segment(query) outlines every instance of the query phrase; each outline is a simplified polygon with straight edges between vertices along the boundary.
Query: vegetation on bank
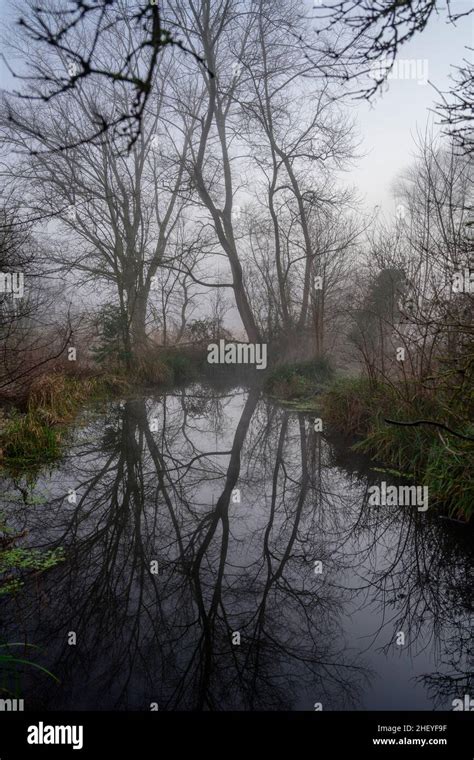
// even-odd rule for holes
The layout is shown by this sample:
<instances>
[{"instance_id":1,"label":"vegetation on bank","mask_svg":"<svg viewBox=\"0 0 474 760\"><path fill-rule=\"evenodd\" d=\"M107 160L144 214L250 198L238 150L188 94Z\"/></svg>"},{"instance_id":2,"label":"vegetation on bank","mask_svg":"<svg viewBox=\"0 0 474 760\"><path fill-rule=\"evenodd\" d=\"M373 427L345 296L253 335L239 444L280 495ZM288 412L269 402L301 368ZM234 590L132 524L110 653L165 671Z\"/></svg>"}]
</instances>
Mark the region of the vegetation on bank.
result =
<instances>
[{"instance_id":1,"label":"vegetation on bank","mask_svg":"<svg viewBox=\"0 0 474 760\"><path fill-rule=\"evenodd\" d=\"M62 548L43 551L42 550L25 547L15 547L6 549L0 549L0 595L17 592L24 585L26 576L43 572L55 566L64 560L65 556ZM12 540L16 540L15 536Z\"/></svg>"},{"instance_id":2,"label":"vegetation on bank","mask_svg":"<svg viewBox=\"0 0 474 760\"><path fill-rule=\"evenodd\" d=\"M70 377L60 372L39 376L32 383L28 391L28 396L19 407L13 407L3 420L0 430L1 465L13 468L17 465L34 467L38 462L54 461L60 457L62 441L65 433L65 425L74 419L82 403L97 392L100 383L94 378L80 378Z\"/></svg>"},{"instance_id":3,"label":"vegetation on bank","mask_svg":"<svg viewBox=\"0 0 474 760\"><path fill-rule=\"evenodd\" d=\"M474 494L474 442L459 437L439 426L424 424L410 426L387 423L387 419L397 422L407 422L421 420L438 422L467 437L474 437L474 424L466 424L460 429L459 419L465 411L450 405L449 412L440 395L420 395L415 386L407 397L397 386L386 383L374 384L363 378L338 379L321 397L321 412L324 418L333 429L346 435L360 438L353 448L368 454L385 466L393 468L400 474L414 479L421 485L428 485L431 502L447 510L450 516L469 520L473 512Z\"/></svg>"},{"instance_id":4,"label":"vegetation on bank","mask_svg":"<svg viewBox=\"0 0 474 760\"><path fill-rule=\"evenodd\" d=\"M204 350L199 346L185 348L167 347L149 351L138 360L132 375L133 381L142 385L153 385L165 386L181 383L193 379L199 374L205 355Z\"/></svg>"},{"instance_id":5,"label":"vegetation on bank","mask_svg":"<svg viewBox=\"0 0 474 760\"><path fill-rule=\"evenodd\" d=\"M14 594L21 590L27 579L43 573L64 561L65 553L62 547L46 550L39 549L26 546L18 546L18 542L25 537L26 531L19 533L7 525L4 514L0 513L0 598L6 595ZM0 666L23 662L27 663L25 659L19 659L7 651L1 651L9 645L0 645Z\"/></svg>"},{"instance_id":6,"label":"vegetation on bank","mask_svg":"<svg viewBox=\"0 0 474 760\"><path fill-rule=\"evenodd\" d=\"M42 665L28 658L28 656L32 651L37 652L39 648L32 644L25 642L0 643L0 673L2 676L2 683L1 690L10 697L18 695L18 669L25 666L35 669L48 676L59 683L59 679ZM17 690L13 691L5 685L5 684L12 675Z\"/></svg>"},{"instance_id":7,"label":"vegetation on bank","mask_svg":"<svg viewBox=\"0 0 474 760\"><path fill-rule=\"evenodd\" d=\"M167 349L159 351L151 351L136 364L133 373L127 373L117 365L110 364L112 371L103 370L100 374L85 374L80 368L76 369L77 375L58 370L37 376L17 399L17 404L0 415L0 468L13 477L26 474L27 480L43 465L60 459L69 423L75 420L84 402L131 394L139 386L164 386L182 382L195 376L200 363L195 355L174 349ZM23 586L27 576L45 572L64 560L64 551L60 548L44 551L16 545L25 536L12 530L0 513L0 596L15 593ZM0 663L22 662L9 652L0 652Z\"/></svg>"},{"instance_id":8,"label":"vegetation on bank","mask_svg":"<svg viewBox=\"0 0 474 760\"><path fill-rule=\"evenodd\" d=\"M327 359L323 357L293 364L284 364L274 369L269 375L265 382L264 388L269 395L293 407L303 410L308 406L314 405L314 398L327 384L333 376L333 371Z\"/></svg>"},{"instance_id":9,"label":"vegetation on bank","mask_svg":"<svg viewBox=\"0 0 474 760\"><path fill-rule=\"evenodd\" d=\"M420 420L437 422L467 437L474 438L474 425L464 422L468 418L465 397L454 404L451 398L448 404L440 392L422 392L418 384L406 384L375 383L365 378L334 378L329 365L324 359L300 364L282 366L272 372L266 382L265 388L270 395L296 410L317 412L331 429L348 437L358 439L352 448L368 455L395 474L409 478L429 488L430 502L446 510L450 516L469 520L473 512L474 496L474 442L458 437L444 428L433 425L395 425L385 420L403 423Z\"/></svg>"},{"instance_id":10,"label":"vegetation on bank","mask_svg":"<svg viewBox=\"0 0 474 760\"><path fill-rule=\"evenodd\" d=\"M31 383L27 390L0 420L0 464L9 468L33 466L58 459L61 455L63 440L67 430L67 425L74 420L85 401L133 393L137 387L166 386L192 379L199 369L199 357L190 352L171 348L162 350L152 350L138 359L132 372L126 372L118 364L109 370L83 372L79 371L75 375L60 369L37 377Z\"/></svg>"},{"instance_id":11,"label":"vegetation on bank","mask_svg":"<svg viewBox=\"0 0 474 760\"><path fill-rule=\"evenodd\" d=\"M283 364L271 371L265 381L264 388L267 393L297 410L316 411L334 431L359 439L353 448L370 455L381 464L430 487L430 501L440 503L454 516L470 517L473 509L474 485L470 478L474 462L474 444L441 428L429 425L405 426L387 423L387 419L400 422L419 420L437 421L468 437L474 437L474 425L460 423L466 416L465 400L459 400L457 406L435 393L421 393L417 384L402 387L394 383L376 383L363 378L334 378L334 373L327 358L319 358L295 364ZM132 393L138 386L166 386L195 378L203 366L203 352L168 348L150 352L137 363L132 374L113 368L113 372L81 377L72 376L60 371L38 377L31 383L26 401L0 421L0 464L10 472L26 467L34 469L44 463L60 458L68 423L74 420L84 401Z\"/></svg>"}]
</instances>

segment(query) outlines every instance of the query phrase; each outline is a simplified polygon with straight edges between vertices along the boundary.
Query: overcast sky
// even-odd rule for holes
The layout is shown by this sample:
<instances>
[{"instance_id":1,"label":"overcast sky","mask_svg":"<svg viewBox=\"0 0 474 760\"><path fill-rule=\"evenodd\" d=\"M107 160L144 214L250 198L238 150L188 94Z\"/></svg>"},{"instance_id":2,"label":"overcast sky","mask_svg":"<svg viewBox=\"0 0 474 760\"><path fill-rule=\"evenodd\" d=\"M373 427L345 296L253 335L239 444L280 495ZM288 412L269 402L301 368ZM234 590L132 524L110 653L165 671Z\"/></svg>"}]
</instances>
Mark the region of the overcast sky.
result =
<instances>
[{"instance_id":1,"label":"overcast sky","mask_svg":"<svg viewBox=\"0 0 474 760\"><path fill-rule=\"evenodd\" d=\"M454 66L472 54L465 46L474 46L474 20L471 16L460 20L456 26L446 23L444 13L431 19L427 29L402 48L399 60L415 62L419 72L427 72L429 83L420 83L415 79L392 79L388 84L388 90L371 106L364 101L352 102L349 107L355 116L361 143L360 152L364 154L358 161L356 166L347 176L348 181L356 185L369 208L379 204L387 214L395 210L390 194L390 186L396 176L412 159L417 130L424 131L428 119L437 120L430 110L437 99L437 94L432 84L442 90L449 88L449 76ZM13 83L4 64L0 61L0 86L9 89ZM11 18L12 0L0 0L0 12L3 19ZM452 11L459 12L470 7L470 0L452 0Z\"/></svg>"},{"instance_id":2,"label":"overcast sky","mask_svg":"<svg viewBox=\"0 0 474 760\"><path fill-rule=\"evenodd\" d=\"M378 204L382 213L388 217L395 213L396 204L391 195L391 185L401 170L412 162L415 149L414 140L418 131L423 133L429 118L433 122L435 131L439 131L434 113L429 113L439 98L432 84L441 90L447 90L450 84L449 77L454 67L473 54L465 46L474 46L474 20L472 16L463 19L455 26L446 22L444 13L439 16L432 18L426 30L417 36L401 50L397 65L404 61L403 68L408 69L406 62L410 61L415 78L392 78L388 84L388 88L371 106L365 100L347 101L347 105L355 119L360 142L359 153L363 154L357 161L353 169L345 174L345 181L357 188L368 212ZM0 0L0 20L10 21L18 16L16 11L12 12L13 2L22 4L24 0ZM15 88L15 82L0 58L0 86L6 89ZM467 0L452 0L452 12L461 12L471 7ZM227 317L230 323L240 323L236 310L232 308ZM9 63L14 66L10 57Z\"/></svg>"},{"instance_id":3,"label":"overcast sky","mask_svg":"<svg viewBox=\"0 0 474 760\"><path fill-rule=\"evenodd\" d=\"M358 128L362 141L361 149L366 155L358 163L351 175L355 184L364 195L370 207L379 204L389 211L396 209L390 198L390 185L398 172L412 161L417 130L423 132L429 117L436 123L436 117L429 111L440 98L431 84L419 84L414 80L402 80L392 79L388 84L388 91L370 107L366 102L355 105ZM448 75L454 71L452 67L473 54L464 48L474 45L474 20L470 17L462 19L456 27L446 23L442 15L432 20L425 31L403 47L399 59L416 60L420 72L426 60L429 81L440 90L446 90L449 86ZM462 7L469 8L472 4L459 0L452 2L453 11Z\"/></svg>"}]
</instances>

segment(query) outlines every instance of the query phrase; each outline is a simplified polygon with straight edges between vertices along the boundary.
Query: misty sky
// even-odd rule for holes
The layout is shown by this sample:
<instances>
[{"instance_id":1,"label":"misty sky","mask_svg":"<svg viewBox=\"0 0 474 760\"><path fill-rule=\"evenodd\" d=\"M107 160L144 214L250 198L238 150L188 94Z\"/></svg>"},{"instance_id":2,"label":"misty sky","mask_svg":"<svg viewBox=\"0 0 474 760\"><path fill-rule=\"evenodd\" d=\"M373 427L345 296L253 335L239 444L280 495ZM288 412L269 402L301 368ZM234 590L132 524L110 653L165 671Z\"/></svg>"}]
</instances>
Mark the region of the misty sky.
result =
<instances>
[{"instance_id":1,"label":"misty sky","mask_svg":"<svg viewBox=\"0 0 474 760\"><path fill-rule=\"evenodd\" d=\"M371 107L364 103L356 105L358 127L362 140L362 149L367 155L358 162L358 167L350 174L354 182L364 194L369 205L381 204L390 211L395 210L395 204L390 201L390 185L397 173L412 161L417 130L424 131L433 104L440 99L432 84L422 85L410 80L391 80L388 84L389 90ZM454 66L473 54L464 47L474 45L474 23L472 17L463 19L455 26L448 24L441 16L430 22L426 30L403 48L400 58L427 60L429 80L442 91L449 87L448 76ZM461 6L471 7L471 3L463 0L453 0L452 9L458 13ZM431 113L432 122L437 118Z\"/></svg>"},{"instance_id":2,"label":"misty sky","mask_svg":"<svg viewBox=\"0 0 474 760\"><path fill-rule=\"evenodd\" d=\"M412 161L417 130L423 132L429 118L436 123L436 118L429 110L439 98L432 84L441 90L449 88L449 76L454 66L473 54L465 46L474 46L474 20L472 16L460 20L456 26L446 23L444 13L438 16L431 19L426 30L402 48L399 58L406 60L418 60L420 68L426 59L429 83L421 84L411 79L398 80L392 79L388 84L388 90L371 105L363 101L348 101L348 107L356 119L357 132L361 141L359 152L365 154L357 162L353 169L345 175L347 182L356 186L369 209L380 204L385 214L395 213L395 203L391 198L390 187L397 174ZM10 89L14 84L4 63L0 60L0 83L3 88ZM3 20L11 20L13 0L0 0L0 13ZM471 7L470 0L451 0L452 11L458 13Z\"/></svg>"},{"instance_id":3,"label":"misty sky","mask_svg":"<svg viewBox=\"0 0 474 760\"><path fill-rule=\"evenodd\" d=\"M435 132L441 129L436 123L438 117L429 110L440 100L435 88L445 92L450 86L449 75L455 72L452 68L473 54L465 46L474 47L474 20L472 16L460 20L456 26L446 23L446 14L440 13L439 17L432 17L426 29L401 49L398 60L417 62L418 72L427 73L428 82L423 84L414 79L391 79L388 83L388 90L378 96L371 106L364 100L346 100L347 107L355 120L360 158L355 161L353 167L338 178L340 184L347 184L355 187L363 201L363 209L370 213L375 206L380 206L380 212L388 219L395 214L397 204L391 194L391 187L398 174L414 160L416 132L424 132L429 119ZM3 28L19 16L13 5L25 7L24 0L0 0L0 21ZM9 90L18 86L0 58L0 87ZM241 327L237 310L233 304L226 316L226 322L234 330ZM452 13L460 13L471 8L471 0L451 0ZM9 52L9 64L15 68L15 64ZM301 0L307 6L311 0Z\"/></svg>"}]
</instances>

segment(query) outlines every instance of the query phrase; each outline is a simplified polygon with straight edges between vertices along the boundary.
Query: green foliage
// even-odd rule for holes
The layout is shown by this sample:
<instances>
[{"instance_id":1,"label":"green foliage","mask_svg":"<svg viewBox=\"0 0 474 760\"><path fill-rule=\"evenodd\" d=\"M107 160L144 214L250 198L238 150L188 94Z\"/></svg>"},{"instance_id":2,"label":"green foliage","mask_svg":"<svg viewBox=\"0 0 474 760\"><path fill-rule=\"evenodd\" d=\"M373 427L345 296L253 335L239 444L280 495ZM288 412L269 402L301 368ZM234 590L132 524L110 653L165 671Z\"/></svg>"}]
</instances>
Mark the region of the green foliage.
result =
<instances>
[{"instance_id":1,"label":"green foliage","mask_svg":"<svg viewBox=\"0 0 474 760\"><path fill-rule=\"evenodd\" d=\"M56 424L71 421L75 416L79 406L85 398L93 393L96 381L92 379L79 379L67 376L61 373L54 373L36 378L30 389L28 401L28 413L33 416L37 416L44 424Z\"/></svg>"},{"instance_id":2,"label":"green foliage","mask_svg":"<svg viewBox=\"0 0 474 760\"><path fill-rule=\"evenodd\" d=\"M190 357L178 350L166 350L159 353L162 360L172 373L173 381L177 383L196 377L196 368Z\"/></svg>"},{"instance_id":3,"label":"green foliage","mask_svg":"<svg viewBox=\"0 0 474 760\"><path fill-rule=\"evenodd\" d=\"M288 364L282 365L273 370L265 383L265 388L267 392L276 397L283 400L306 399L320 391L322 387L332 377L332 370L327 359L323 357L317 359L305 361L297 364Z\"/></svg>"},{"instance_id":4,"label":"green foliage","mask_svg":"<svg viewBox=\"0 0 474 760\"><path fill-rule=\"evenodd\" d=\"M2 431L1 439L3 447L3 453L5 460L32 462L54 460L60 457L60 432L52 428L42 419L40 414L30 413L24 415L14 412Z\"/></svg>"},{"instance_id":5,"label":"green foliage","mask_svg":"<svg viewBox=\"0 0 474 760\"><path fill-rule=\"evenodd\" d=\"M372 454L378 460L402 470L409 469L416 473L422 472L426 459L426 454L430 447L433 440L433 432L427 427L419 427L409 428L387 424L380 417L372 418L369 430L363 441L355 445L353 449Z\"/></svg>"},{"instance_id":6,"label":"green foliage","mask_svg":"<svg viewBox=\"0 0 474 760\"><path fill-rule=\"evenodd\" d=\"M343 378L336 381L324 394L322 398L322 408L324 417L330 421L333 428L338 431L350 436L357 435L364 435L369 431L370 422L380 411L381 389L371 386L366 379Z\"/></svg>"},{"instance_id":7,"label":"green foliage","mask_svg":"<svg viewBox=\"0 0 474 760\"><path fill-rule=\"evenodd\" d=\"M208 343L217 340L221 338L226 339L230 339L231 337L230 333L224 328L222 326L219 319L213 318L205 318L201 319L194 319L190 324L188 328L189 337L193 343Z\"/></svg>"},{"instance_id":8,"label":"green foliage","mask_svg":"<svg viewBox=\"0 0 474 760\"><path fill-rule=\"evenodd\" d=\"M98 315L97 324L99 331L99 344L91 349L99 365L107 363L110 366L116 366L120 364L125 364L128 357L124 342L124 336L127 334L128 328L127 320L120 307L114 304L105 304L100 310Z\"/></svg>"},{"instance_id":9,"label":"green foliage","mask_svg":"<svg viewBox=\"0 0 474 760\"><path fill-rule=\"evenodd\" d=\"M7 525L4 514L0 512L0 595L12 594L21 589L24 584L25 577L32 572L44 572L54 567L65 559L64 549L60 547L55 549L45 550L15 546L15 544L24 534L18 535Z\"/></svg>"},{"instance_id":10,"label":"green foliage","mask_svg":"<svg viewBox=\"0 0 474 760\"><path fill-rule=\"evenodd\" d=\"M201 354L190 352L177 348L151 347L137 360L135 372L137 381L152 385L169 385L195 378L201 359Z\"/></svg>"},{"instance_id":11,"label":"green foliage","mask_svg":"<svg viewBox=\"0 0 474 760\"><path fill-rule=\"evenodd\" d=\"M3 494L3 498L8 500L10 502L17 502L22 504L26 504L30 506L41 505L45 504L47 500L44 496L36 496L28 494L27 493L26 498L14 492L7 492ZM6 530L6 527L4 529L0 518L0 530Z\"/></svg>"},{"instance_id":12,"label":"green foliage","mask_svg":"<svg viewBox=\"0 0 474 760\"><path fill-rule=\"evenodd\" d=\"M65 430L64 424L73 421L85 399L128 394L139 383L154 385L168 385L195 377L195 359L178 349L151 348L136 358L133 376L107 373L95 378L79 379L57 372L36 378L30 388L26 414L15 410L2 423L0 434L0 458L3 468L14 474L18 468L39 466L60 459Z\"/></svg>"},{"instance_id":13,"label":"green foliage","mask_svg":"<svg viewBox=\"0 0 474 760\"><path fill-rule=\"evenodd\" d=\"M367 300L367 308L373 314L381 315L390 320L392 324L397 321L399 314L398 302L403 295L406 288L406 278L403 270L395 268L385 268L378 273L369 293Z\"/></svg>"},{"instance_id":14,"label":"green foliage","mask_svg":"<svg viewBox=\"0 0 474 760\"><path fill-rule=\"evenodd\" d=\"M432 426L424 425L410 427L393 425L385 422L385 418L400 421L424 419L442 422L467 435L473 436L473 426L459 427L459 416L455 407L450 410L452 417L446 418L446 408L439 397L415 395L415 386L409 401L401 397L395 387L379 384L374 387L365 379L339 379L321 398L323 416L334 429L345 434L362 438L353 448L368 454L381 463L396 468L398 472L409 473L422 484L428 486L431 503L439 503L452 515L469 519L472 514L474 495L474 444L441 431Z\"/></svg>"},{"instance_id":15,"label":"green foliage","mask_svg":"<svg viewBox=\"0 0 474 760\"><path fill-rule=\"evenodd\" d=\"M432 443L429 452L426 465L425 479L430 488L431 498L444 503L448 508L450 514L459 517L471 518L474 507L474 445L459 439L455 441L450 437L449 450L438 440ZM474 429L470 429L470 435L474 435Z\"/></svg>"},{"instance_id":16,"label":"green foliage","mask_svg":"<svg viewBox=\"0 0 474 760\"><path fill-rule=\"evenodd\" d=\"M0 573L15 568L19 570L28 569L38 570L42 571L51 568L64 559L64 551L60 549L42 552L36 549L20 548L16 547L0 553Z\"/></svg>"},{"instance_id":17,"label":"green foliage","mask_svg":"<svg viewBox=\"0 0 474 760\"><path fill-rule=\"evenodd\" d=\"M64 550L61 548L51 550L43 551L36 549L14 547L0 551L0 595L17 592L23 585L25 574L32 571L43 572L55 566L64 560Z\"/></svg>"},{"instance_id":18,"label":"green foliage","mask_svg":"<svg viewBox=\"0 0 474 760\"><path fill-rule=\"evenodd\" d=\"M143 383L147 385L170 385L173 381L173 370L164 362L156 351L148 351L136 359L134 371L135 378L138 383Z\"/></svg>"},{"instance_id":19,"label":"green foliage","mask_svg":"<svg viewBox=\"0 0 474 760\"><path fill-rule=\"evenodd\" d=\"M12 643L0 644L0 666L1 670L7 673L13 669L17 669L19 665L25 665L37 669L59 683L59 679L48 670L39 664L23 657L19 657L14 649L15 654L11 654L9 650L14 648L19 647L25 651L27 649L38 649L35 645L29 644L25 642L10 642Z\"/></svg>"},{"instance_id":20,"label":"green foliage","mask_svg":"<svg viewBox=\"0 0 474 760\"><path fill-rule=\"evenodd\" d=\"M364 345L374 351L379 346L381 325L379 317L386 330L388 325L396 324L400 317L399 301L403 298L407 288L405 273L399 268L385 268L379 272L371 284L362 308L353 311L353 318L354 324L348 335L350 341L359 347Z\"/></svg>"},{"instance_id":21,"label":"green foliage","mask_svg":"<svg viewBox=\"0 0 474 760\"><path fill-rule=\"evenodd\" d=\"M94 379L85 380L68 377L60 373L37 377L30 388L26 414L22 414L16 410L11 413L9 418L4 422L0 435L0 447L3 453L3 466L14 467L22 463L30 466L56 460L61 457L62 436L61 425L73 420L83 400L96 392L98 384Z\"/></svg>"},{"instance_id":22,"label":"green foliage","mask_svg":"<svg viewBox=\"0 0 474 760\"><path fill-rule=\"evenodd\" d=\"M107 373L101 375L95 379L95 386L94 391L91 397L97 399L121 397L128 394L132 391L134 386L130 379L125 374L115 373Z\"/></svg>"}]
</instances>

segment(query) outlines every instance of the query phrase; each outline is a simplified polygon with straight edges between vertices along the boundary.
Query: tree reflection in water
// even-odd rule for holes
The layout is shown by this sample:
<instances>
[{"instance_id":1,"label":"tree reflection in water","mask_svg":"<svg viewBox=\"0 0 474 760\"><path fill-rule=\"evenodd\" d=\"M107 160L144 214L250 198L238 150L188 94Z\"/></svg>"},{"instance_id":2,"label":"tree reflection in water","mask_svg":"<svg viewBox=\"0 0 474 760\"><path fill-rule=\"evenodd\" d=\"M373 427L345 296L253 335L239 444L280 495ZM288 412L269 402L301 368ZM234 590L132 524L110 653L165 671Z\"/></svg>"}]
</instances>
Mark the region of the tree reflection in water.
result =
<instances>
[{"instance_id":1,"label":"tree reflection in water","mask_svg":"<svg viewBox=\"0 0 474 760\"><path fill-rule=\"evenodd\" d=\"M365 709L364 695L374 681L381 656L397 655L406 670L406 695L413 689L411 659L429 650L432 671L418 675L432 707L450 709L451 700L473 689L466 672L469 654L469 556L461 535L453 537L441 521L410 509L367 506L367 489L373 475L350 467L350 457L323 434L314 432L311 418L282 410L261 396L259 389L224 391L198 384L163 396L113 403L79 429L63 464L37 481L33 492L47 496L46 504L18 506L18 502L5 503L4 511L12 525L26 531L31 547L66 547L68 561L30 582L18 596L2 602L3 639L27 641L41 647L42 663L60 678L60 686L28 669L21 673L20 688L29 709L147 709L156 702L160 710L245 709L311 709L319 701L325 709ZM406 646L401 650L394 642L398 631L406 632ZM365 629L350 625L350 616L366 621ZM75 505L66 499L70 488L78 492ZM7 492L25 488L22 482L8 484ZM67 644L70 631L76 632L77 645ZM240 632L240 645L233 643L233 632ZM315 573L315 562L322 562L322 573ZM152 562L158 562L159 573L152 573Z\"/></svg>"}]
</instances>

